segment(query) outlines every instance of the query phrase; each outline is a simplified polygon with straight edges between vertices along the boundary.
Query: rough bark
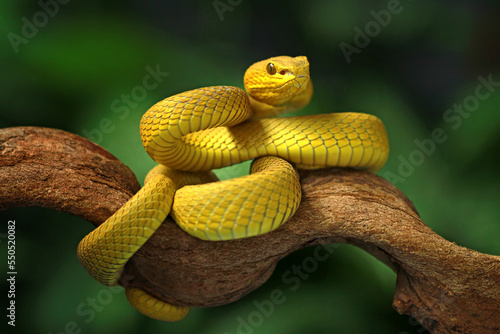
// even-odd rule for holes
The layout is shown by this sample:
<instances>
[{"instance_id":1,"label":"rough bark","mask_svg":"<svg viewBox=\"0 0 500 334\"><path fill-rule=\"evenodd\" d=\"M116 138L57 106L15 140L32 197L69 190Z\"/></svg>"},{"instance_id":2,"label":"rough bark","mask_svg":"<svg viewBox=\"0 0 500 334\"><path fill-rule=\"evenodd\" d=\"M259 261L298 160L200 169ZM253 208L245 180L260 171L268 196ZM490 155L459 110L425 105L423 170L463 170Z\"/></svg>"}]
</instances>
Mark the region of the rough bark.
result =
<instances>
[{"instance_id":1,"label":"rough bark","mask_svg":"<svg viewBox=\"0 0 500 334\"><path fill-rule=\"evenodd\" d=\"M413 316L432 333L496 333L500 331L500 257L484 254L462 247L443 239L422 222L409 199L399 190L381 177L363 171L333 168L300 173L304 199L295 216L275 231L258 237L224 242L210 242L197 239L184 232L169 218L128 263L120 283L126 287L138 287L170 303L195 307L222 305L238 299L263 284L270 276L279 260L295 250L315 244L345 242L361 247L391 267L398 274L393 306L399 313ZM19 206L44 206L76 215L98 225L122 205L138 190L139 186L132 172L108 152L80 137L60 130L24 127L0 130L0 148L2 155L0 166L0 208Z\"/></svg>"},{"instance_id":2,"label":"rough bark","mask_svg":"<svg viewBox=\"0 0 500 334\"><path fill-rule=\"evenodd\" d=\"M136 192L140 189L140 185L132 171L114 156L99 146L84 138L61 130L33 127L0 128L0 150L1 154L0 165L0 209L23 206L36 206L52 208L78 216L95 224L100 224L116 211Z\"/></svg>"}]
</instances>

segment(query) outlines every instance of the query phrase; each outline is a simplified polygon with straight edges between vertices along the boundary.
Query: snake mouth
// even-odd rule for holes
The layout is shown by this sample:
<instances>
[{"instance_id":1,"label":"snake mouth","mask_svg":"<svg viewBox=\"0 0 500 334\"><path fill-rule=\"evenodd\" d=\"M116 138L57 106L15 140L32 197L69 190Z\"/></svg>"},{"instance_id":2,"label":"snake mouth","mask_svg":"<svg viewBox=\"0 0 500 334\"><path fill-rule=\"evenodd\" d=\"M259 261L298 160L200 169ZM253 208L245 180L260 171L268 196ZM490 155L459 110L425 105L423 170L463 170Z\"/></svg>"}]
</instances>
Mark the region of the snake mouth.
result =
<instances>
[{"instance_id":1,"label":"snake mouth","mask_svg":"<svg viewBox=\"0 0 500 334\"><path fill-rule=\"evenodd\" d=\"M282 90L290 88L292 86L300 90L301 88L303 89L307 88L307 85L310 78L308 75L300 75L290 79L280 85L275 87L274 86L270 86L252 87L252 93L264 92L268 92L273 91L280 94L284 93ZM300 92L293 91L286 95L295 95ZM262 100L257 97L251 96L257 100Z\"/></svg>"},{"instance_id":2,"label":"snake mouth","mask_svg":"<svg viewBox=\"0 0 500 334\"><path fill-rule=\"evenodd\" d=\"M281 83L277 86L267 85L252 87L249 91L249 95L257 101L276 106L285 104L292 99L304 93L307 89L310 82L310 77L306 68L299 75L295 74L287 74L293 76L293 77Z\"/></svg>"}]
</instances>

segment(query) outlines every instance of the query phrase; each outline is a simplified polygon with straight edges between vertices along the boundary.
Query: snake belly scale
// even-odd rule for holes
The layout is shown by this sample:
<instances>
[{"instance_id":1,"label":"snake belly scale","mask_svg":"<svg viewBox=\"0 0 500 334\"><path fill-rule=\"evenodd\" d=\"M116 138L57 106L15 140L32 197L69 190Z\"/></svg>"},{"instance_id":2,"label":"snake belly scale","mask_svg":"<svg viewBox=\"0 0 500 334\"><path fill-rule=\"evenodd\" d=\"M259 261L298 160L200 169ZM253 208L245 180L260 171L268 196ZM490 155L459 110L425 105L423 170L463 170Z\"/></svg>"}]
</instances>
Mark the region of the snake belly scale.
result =
<instances>
[{"instance_id":1,"label":"snake belly scale","mask_svg":"<svg viewBox=\"0 0 500 334\"><path fill-rule=\"evenodd\" d=\"M274 117L300 108L308 104L313 92L307 57L297 57L279 56L254 63L246 72L244 77L245 91L237 87L219 86L201 88L174 95L155 104L143 115L140 126L141 138L146 151L158 164L147 176L144 187L113 215L81 241L78 248L78 257L85 268L95 279L106 285L117 285L125 265L137 250L147 241L168 215L186 232L200 239L218 241L256 236L276 229L293 215L300 204L301 194L299 178L295 168L353 167L367 169L374 172L381 168L387 159L389 150L387 137L383 123L375 116L359 113L342 113L278 118ZM129 302L140 312L157 320L176 321L188 315L189 307L171 305L138 288L127 288L126 293ZM230 180L219 182L211 170L234 164L254 158L250 175Z\"/></svg>"}]
</instances>

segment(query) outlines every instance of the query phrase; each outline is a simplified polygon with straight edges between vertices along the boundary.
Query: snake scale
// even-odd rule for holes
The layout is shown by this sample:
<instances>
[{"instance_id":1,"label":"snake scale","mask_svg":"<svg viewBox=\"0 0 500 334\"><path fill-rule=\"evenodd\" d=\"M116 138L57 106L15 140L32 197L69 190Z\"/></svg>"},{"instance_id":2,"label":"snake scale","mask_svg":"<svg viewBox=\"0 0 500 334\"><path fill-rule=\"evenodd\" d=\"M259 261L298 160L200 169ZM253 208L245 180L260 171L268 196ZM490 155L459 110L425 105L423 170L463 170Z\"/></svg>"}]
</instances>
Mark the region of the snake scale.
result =
<instances>
[{"instance_id":1,"label":"snake scale","mask_svg":"<svg viewBox=\"0 0 500 334\"><path fill-rule=\"evenodd\" d=\"M364 168L375 172L383 166L388 156L388 141L383 123L375 116L359 113L343 113L290 117L273 117L301 108L309 103L313 91L307 58L303 56L296 57L280 56L260 61L249 67L244 76L245 91L237 87L219 86L201 88L174 95L153 105L143 116L140 125L141 138L146 151L158 164L146 177L145 184L123 207L81 241L78 248L78 256L85 269L98 281L108 286L117 285L126 263L165 220L169 214L183 230L199 239L216 241L250 237L272 231L288 220L298 208L301 198L299 178L295 168L313 169L332 166ZM152 318L167 321L176 321L186 317L189 307L171 305L138 288L126 288L128 301L140 312ZM251 174L235 179L219 182L211 170L245 161L255 159L251 167Z\"/></svg>"}]
</instances>

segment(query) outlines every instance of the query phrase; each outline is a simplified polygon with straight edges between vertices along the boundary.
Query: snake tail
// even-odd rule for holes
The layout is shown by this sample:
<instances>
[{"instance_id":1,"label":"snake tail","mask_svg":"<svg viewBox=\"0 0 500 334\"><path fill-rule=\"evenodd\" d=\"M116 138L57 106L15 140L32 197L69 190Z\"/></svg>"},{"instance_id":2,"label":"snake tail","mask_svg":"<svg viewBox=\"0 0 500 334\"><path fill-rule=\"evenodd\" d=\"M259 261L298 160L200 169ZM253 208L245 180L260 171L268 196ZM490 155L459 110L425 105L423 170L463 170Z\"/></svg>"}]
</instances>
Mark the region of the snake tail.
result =
<instances>
[{"instance_id":1,"label":"snake tail","mask_svg":"<svg viewBox=\"0 0 500 334\"><path fill-rule=\"evenodd\" d=\"M172 322L181 320L186 317L189 312L190 308L182 306L177 306L167 303L156 298L141 289L135 288L126 288L126 296L130 304L138 311L144 315L157 320Z\"/></svg>"}]
</instances>

